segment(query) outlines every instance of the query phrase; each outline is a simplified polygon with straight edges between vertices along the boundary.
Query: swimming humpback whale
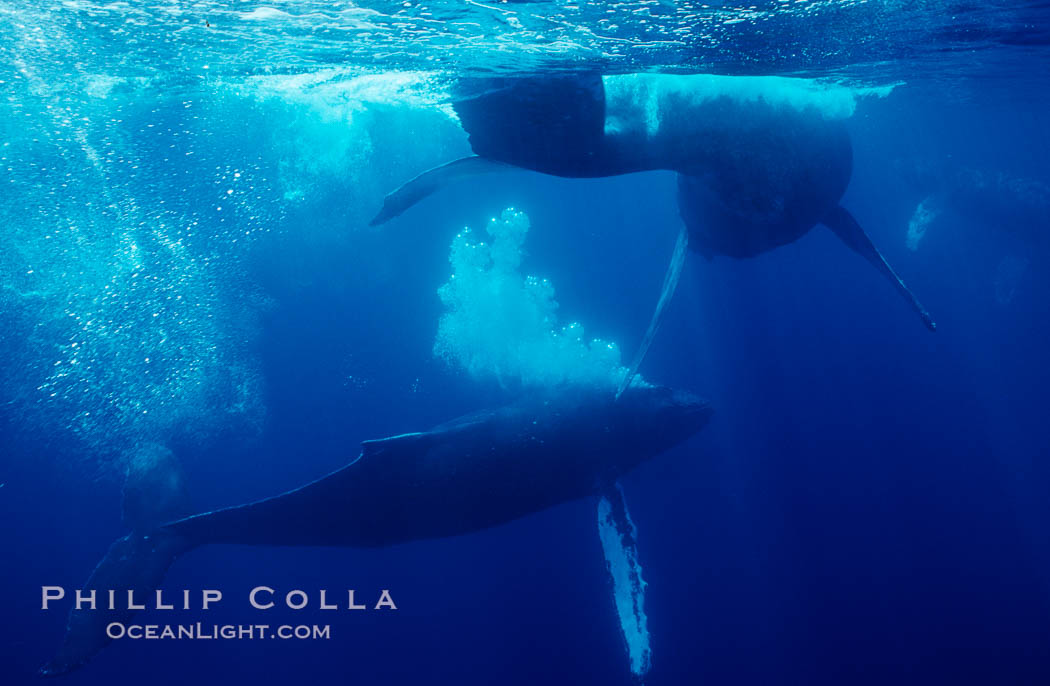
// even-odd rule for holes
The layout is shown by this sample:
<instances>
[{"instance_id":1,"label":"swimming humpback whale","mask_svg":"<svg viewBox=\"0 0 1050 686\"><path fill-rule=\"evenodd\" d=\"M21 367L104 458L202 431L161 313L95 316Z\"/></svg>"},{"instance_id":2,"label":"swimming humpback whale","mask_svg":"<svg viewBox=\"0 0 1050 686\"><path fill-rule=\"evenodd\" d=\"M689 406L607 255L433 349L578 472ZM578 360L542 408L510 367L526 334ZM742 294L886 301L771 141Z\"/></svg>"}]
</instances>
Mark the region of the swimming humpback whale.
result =
<instances>
[{"instance_id":1,"label":"swimming humpback whale","mask_svg":"<svg viewBox=\"0 0 1050 686\"><path fill-rule=\"evenodd\" d=\"M894 163L894 170L901 183L914 193L917 204L908 224L904 242L909 250L916 251L932 239L934 249L959 251L952 257L955 272L966 275L967 280L973 282L987 281L997 305L1008 306L1019 292L1036 293L1031 288L1041 277L1043 264L1050 253L1050 234L1045 230L1050 223L1050 184L1047 179L1020 175L1001 169L962 167L939 160L904 158Z\"/></svg>"},{"instance_id":2,"label":"swimming humpback whale","mask_svg":"<svg viewBox=\"0 0 1050 686\"><path fill-rule=\"evenodd\" d=\"M1050 185L1043 179L1021 176L1000 170L962 167L929 160L904 159L894 164L897 175L921 198L910 220L906 240L908 249L917 250L931 226L953 227L949 230L958 234L960 225L993 228L997 235L1007 238L1028 254L1045 253L1050 243L1046 229L1050 221Z\"/></svg>"},{"instance_id":3,"label":"swimming humpback whale","mask_svg":"<svg viewBox=\"0 0 1050 686\"><path fill-rule=\"evenodd\" d=\"M568 178L603 177L652 170L677 171L677 199L683 224L652 321L620 390L630 383L676 286L688 249L703 256L750 257L794 241L818 224L823 224L887 278L933 331L936 324L851 215L839 203L852 174L852 148L842 117L843 103L805 88L809 81L774 77L681 76L649 74L610 76L589 73L538 77L463 79L453 104L475 155L431 169L389 194L372 225L383 223L455 179L518 168Z\"/></svg>"},{"instance_id":4,"label":"swimming humpback whale","mask_svg":"<svg viewBox=\"0 0 1050 686\"><path fill-rule=\"evenodd\" d=\"M611 392L577 388L563 390L552 396L533 397L506 407L466 415L430 430L363 442L359 457L343 468L302 487L265 500L177 519L186 509L183 484L169 456L159 455L159 474L132 467L124 488L125 520L133 532L115 542L84 585L85 594L93 590L103 599L110 589L142 598L157 588L170 564L189 550L207 544L376 547L465 534L496 526L571 500L599 494L599 531L613 581L613 589L633 673L640 677L649 667L649 644L642 603L644 588L635 545L636 535L616 479L640 463L675 446L703 428L713 412L707 403L690 394L666 388L635 384L617 400ZM128 609L75 609L71 610L63 643L56 656L40 670L44 676L60 675L79 667L110 642L105 628L112 622L126 622L134 612ZM148 512L149 493L156 508Z\"/></svg>"}]
</instances>

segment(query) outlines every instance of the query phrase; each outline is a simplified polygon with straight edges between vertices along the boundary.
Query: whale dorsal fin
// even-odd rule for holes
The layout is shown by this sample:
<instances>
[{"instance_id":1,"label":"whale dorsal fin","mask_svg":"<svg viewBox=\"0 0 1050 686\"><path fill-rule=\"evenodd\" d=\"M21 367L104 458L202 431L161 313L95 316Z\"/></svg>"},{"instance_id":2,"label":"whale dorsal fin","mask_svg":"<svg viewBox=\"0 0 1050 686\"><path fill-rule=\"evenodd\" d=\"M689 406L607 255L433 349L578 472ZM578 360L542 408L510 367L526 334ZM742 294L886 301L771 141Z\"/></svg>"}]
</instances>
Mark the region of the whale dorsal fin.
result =
<instances>
[{"instance_id":1,"label":"whale dorsal fin","mask_svg":"<svg viewBox=\"0 0 1050 686\"><path fill-rule=\"evenodd\" d=\"M370 222L371 226L382 224L399 215L412 206L453 181L481 174L518 169L512 165L477 156L468 156L425 171L386 196L381 210Z\"/></svg>"},{"instance_id":2,"label":"whale dorsal fin","mask_svg":"<svg viewBox=\"0 0 1050 686\"><path fill-rule=\"evenodd\" d=\"M406 448L411 448L415 450L422 449L433 440L433 432L413 432L379 439L367 440L361 442L362 451L360 459L384 453L400 452Z\"/></svg>"}]
</instances>

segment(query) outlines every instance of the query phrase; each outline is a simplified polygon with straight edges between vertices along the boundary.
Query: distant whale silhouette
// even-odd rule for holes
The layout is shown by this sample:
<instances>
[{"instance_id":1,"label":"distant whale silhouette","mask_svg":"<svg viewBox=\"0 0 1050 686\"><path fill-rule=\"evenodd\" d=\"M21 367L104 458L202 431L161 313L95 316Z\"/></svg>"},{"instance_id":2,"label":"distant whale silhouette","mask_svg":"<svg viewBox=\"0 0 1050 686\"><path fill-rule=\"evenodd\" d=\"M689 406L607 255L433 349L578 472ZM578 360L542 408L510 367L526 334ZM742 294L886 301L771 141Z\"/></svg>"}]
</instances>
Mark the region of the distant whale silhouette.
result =
<instances>
[{"instance_id":1,"label":"distant whale silhouette","mask_svg":"<svg viewBox=\"0 0 1050 686\"><path fill-rule=\"evenodd\" d=\"M977 169L931 160L901 159L894 165L897 176L921 197L909 223L907 242L909 249L917 250L931 224L957 235L960 225L982 227L1014 242L1020 251L1035 257L1045 254L1050 245L1050 239L1045 228L1050 222L1050 184L1044 179L1021 176L997 169Z\"/></svg>"},{"instance_id":2,"label":"distant whale silhouette","mask_svg":"<svg viewBox=\"0 0 1050 686\"><path fill-rule=\"evenodd\" d=\"M711 416L710 406L692 395L666 388L635 386L616 400L611 392L572 389L497 409L467 415L428 431L363 442L361 455L347 466L305 486L262 501L179 519L165 524L157 523L186 510L185 492L172 457L162 449L149 448L147 462L158 469L132 468L125 486L125 520L134 531L114 543L83 587L104 599L110 589L141 598L151 595L176 557L204 544L376 547L469 533L496 526L567 501L599 494L599 531L614 580L614 590L634 673L640 676L648 669L649 651L642 601L644 586L636 558L634 530L615 479L640 463L677 445L704 427ZM126 622L134 611L118 609L71 610L65 639L58 653L40 672L47 676L61 675L82 665L108 643L106 628L111 622Z\"/></svg>"},{"instance_id":3,"label":"distant whale silhouette","mask_svg":"<svg viewBox=\"0 0 1050 686\"><path fill-rule=\"evenodd\" d=\"M475 155L427 171L388 195L372 224L383 223L455 179L518 168L564 177L602 177L659 169L678 172L678 205L684 223L652 321L622 387L626 387L647 349L677 283L688 247L703 256L750 257L796 240L817 224L823 224L882 273L914 308L930 331L936 328L932 319L848 211L838 205L852 174L852 147L841 117L800 85L807 81L769 77L633 75L604 77L592 73L555 76L463 80L454 105Z\"/></svg>"}]
</instances>

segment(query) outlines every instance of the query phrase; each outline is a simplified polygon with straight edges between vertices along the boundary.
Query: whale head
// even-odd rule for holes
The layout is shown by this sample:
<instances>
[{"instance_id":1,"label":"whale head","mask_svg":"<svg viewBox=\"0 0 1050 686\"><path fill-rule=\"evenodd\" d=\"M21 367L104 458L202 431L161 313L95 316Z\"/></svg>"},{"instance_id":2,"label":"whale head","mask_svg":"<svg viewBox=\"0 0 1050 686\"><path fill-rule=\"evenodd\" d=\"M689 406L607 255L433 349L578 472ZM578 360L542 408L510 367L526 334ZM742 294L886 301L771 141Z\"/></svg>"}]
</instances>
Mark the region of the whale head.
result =
<instances>
[{"instance_id":1,"label":"whale head","mask_svg":"<svg viewBox=\"0 0 1050 686\"><path fill-rule=\"evenodd\" d=\"M635 383L617 398L612 394L603 394L600 401L592 403L589 413L577 412L570 420L588 436L588 459L593 462L591 468L605 480L616 477L633 469L643 462L669 450L706 427L714 410L708 402L689 392L660 386L652 386Z\"/></svg>"},{"instance_id":2,"label":"whale head","mask_svg":"<svg viewBox=\"0 0 1050 686\"><path fill-rule=\"evenodd\" d=\"M614 413L618 422L622 422L626 432L644 436L656 453L664 451L685 440L706 426L713 412L713 408L709 402L688 391L660 386L644 386L634 385L624 391L616 401L618 411Z\"/></svg>"}]
</instances>

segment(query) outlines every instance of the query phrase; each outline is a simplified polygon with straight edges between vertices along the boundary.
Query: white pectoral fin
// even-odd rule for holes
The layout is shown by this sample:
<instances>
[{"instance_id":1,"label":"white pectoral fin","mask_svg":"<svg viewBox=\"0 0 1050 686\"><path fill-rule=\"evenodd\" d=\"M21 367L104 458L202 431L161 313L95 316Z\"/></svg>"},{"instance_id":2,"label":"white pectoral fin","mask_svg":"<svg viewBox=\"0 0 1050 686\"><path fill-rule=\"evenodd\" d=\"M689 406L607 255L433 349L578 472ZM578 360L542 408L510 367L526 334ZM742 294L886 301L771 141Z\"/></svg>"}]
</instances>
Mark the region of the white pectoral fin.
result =
<instances>
[{"instance_id":1,"label":"white pectoral fin","mask_svg":"<svg viewBox=\"0 0 1050 686\"><path fill-rule=\"evenodd\" d=\"M371 226L382 224L399 215L412 206L455 180L482 174L516 169L511 165L477 156L470 156L445 164L422 173L386 196L381 210L370 223Z\"/></svg>"},{"instance_id":2,"label":"white pectoral fin","mask_svg":"<svg viewBox=\"0 0 1050 686\"><path fill-rule=\"evenodd\" d=\"M638 350L617 391L617 398L629 387L653 340L667 308L679 283L687 252L688 242L688 229L684 225L678 235L670 263L668 267L658 301L647 330L643 338Z\"/></svg>"},{"instance_id":3,"label":"white pectoral fin","mask_svg":"<svg viewBox=\"0 0 1050 686\"><path fill-rule=\"evenodd\" d=\"M651 664L651 650L644 605L644 595L646 584L642 577L642 570L638 561L636 529L627 511L620 484L614 484L605 490L598 504L598 524L599 534L608 569L613 583L613 597L626 647L632 674L640 681L649 671Z\"/></svg>"}]
</instances>

